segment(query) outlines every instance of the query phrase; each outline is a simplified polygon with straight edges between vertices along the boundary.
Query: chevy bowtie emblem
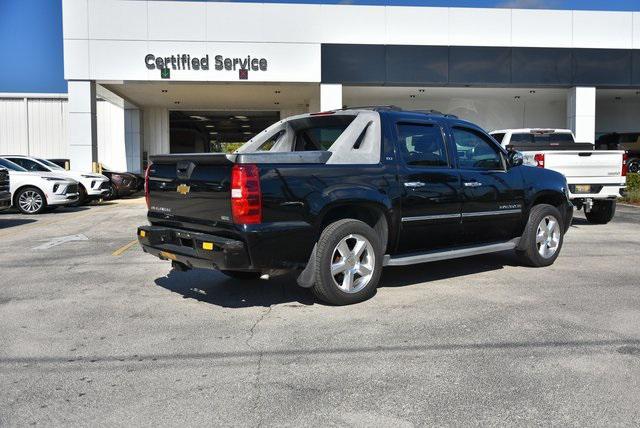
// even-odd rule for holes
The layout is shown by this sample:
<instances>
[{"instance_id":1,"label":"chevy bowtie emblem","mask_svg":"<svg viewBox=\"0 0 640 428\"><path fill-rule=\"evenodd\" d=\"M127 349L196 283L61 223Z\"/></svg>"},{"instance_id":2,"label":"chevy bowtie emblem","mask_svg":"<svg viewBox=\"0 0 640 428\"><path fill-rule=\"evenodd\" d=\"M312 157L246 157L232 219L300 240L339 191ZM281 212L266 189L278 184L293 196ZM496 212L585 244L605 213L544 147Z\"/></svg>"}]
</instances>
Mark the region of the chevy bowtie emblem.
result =
<instances>
[{"instance_id":1,"label":"chevy bowtie emblem","mask_svg":"<svg viewBox=\"0 0 640 428\"><path fill-rule=\"evenodd\" d=\"M189 186L185 184L179 184L181 185L177 186L177 192L183 195L185 195L189 193L190 191L190 186Z\"/></svg>"}]
</instances>

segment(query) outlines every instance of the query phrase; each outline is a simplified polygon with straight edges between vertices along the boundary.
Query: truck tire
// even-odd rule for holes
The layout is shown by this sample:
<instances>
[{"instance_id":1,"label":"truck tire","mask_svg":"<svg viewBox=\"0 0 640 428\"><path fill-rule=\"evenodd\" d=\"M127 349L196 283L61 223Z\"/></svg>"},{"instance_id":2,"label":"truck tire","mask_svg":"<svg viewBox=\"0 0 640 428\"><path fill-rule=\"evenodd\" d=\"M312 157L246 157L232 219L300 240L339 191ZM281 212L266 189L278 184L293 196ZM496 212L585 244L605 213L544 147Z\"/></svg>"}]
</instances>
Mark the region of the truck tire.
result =
<instances>
[{"instance_id":1,"label":"truck tire","mask_svg":"<svg viewBox=\"0 0 640 428\"><path fill-rule=\"evenodd\" d=\"M229 277L234 279L241 280L258 280L263 275L259 272L236 271L226 270L221 270L220 272Z\"/></svg>"},{"instance_id":2,"label":"truck tire","mask_svg":"<svg viewBox=\"0 0 640 428\"><path fill-rule=\"evenodd\" d=\"M47 208L47 202L44 193L39 189L35 187L26 187L19 190L14 197L14 205L21 213L31 215L43 213Z\"/></svg>"},{"instance_id":3,"label":"truck tire","mask_svg":"<svg viewBox=\"0 0 640 428\"><path fill-rule=\"evenodd\" d=\"M640 172L640 159L636 158L635 158L628 161L628 172L632 173L636 173Z\"/></svg>"},{"instance_id":4,"label":"truck tire","mask_svg":"<svg viewBox=\"0 0 640 428\"><path fill-rule=\"evenodd\" d=\"M590 212L586 213L585 214L587 221L592 224L606 224L611 221L615 214L617 204L615 200L602 200L600 201L594 201L594 204Z\"/></svg>"},{"instance_id":5,"label":"truck tire","mask_svg":"<svg viewBox=\"0 0 640 428\"><path fill-rule=\"evenodd\" d=\"M554 263L560 253L564 239L562 217L558 209L553 206L545 204L540 204L533 207L530 212L528 221L518 246L516 252L523 264L534 267L541 267L548 266Z\"/></svg>"},{"instance_id":6,"label":"truck tire","mask_svg":"<svg viewBox=\"0 0 640 428\"><path fill-rule=\"evenodd\" d=\"M366 224L358 220L350 219L343 219L330 224L322 232L318 241L315 261L315 279L312 291L318 299L333 305L346 305L360 302L368 299L374 295L381 275L383 256L380 240L376 232Z\"/></svg>"}]
</instances>

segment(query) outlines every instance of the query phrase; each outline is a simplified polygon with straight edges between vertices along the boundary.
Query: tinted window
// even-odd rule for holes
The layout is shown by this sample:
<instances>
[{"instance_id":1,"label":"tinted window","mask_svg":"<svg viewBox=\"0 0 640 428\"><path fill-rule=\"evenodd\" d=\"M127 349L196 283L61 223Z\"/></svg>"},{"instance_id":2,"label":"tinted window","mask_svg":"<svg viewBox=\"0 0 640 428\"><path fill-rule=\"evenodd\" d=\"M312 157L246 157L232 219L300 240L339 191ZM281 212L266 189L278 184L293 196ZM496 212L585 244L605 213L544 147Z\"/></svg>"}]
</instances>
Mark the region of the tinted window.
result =
<instances>
[{"instance_id":1,"label":"tinted window","mask_svg":"<svg viewBox=\"0 0 640 428\"><path fill-rule=\"evenodd\" d=\"M398 124L398 131L399 138L398 145L399 149L406 164L419 166L442 167L448 167L448 164L445 145L440 127L433 125L419 124Z\"/></svg>"},{"instance_id":2,"label":"tinted window","mask_svg":"<svg viewBox=\"0 0 640 428\"><path fill-rule=\"evenodd\" d=\"M568 133L515 133L511 135L510 143L531 144L547 144L551 143L556 144L569 144L574 142L572 135Z\"/></svg>"},{"instance_id":3,"label":"tinted window","mask_svg":"<svg viewBox=\"0 0 640 428\"><path fill-rule=\"evenodd\" d=\"M493 143L480 134L471 130L459 128L453 128L453 135L455 140L458 160L458 164L461 169L470 169L499 170L503 169L503 164L502 157L495 147Z\"/></svg>"},{"instance_id":4,"label":"tinted window","mask_svg":"<svg viewBox=\"0 0 640 428\"><path fill-rule=\"evenodd\" d=\"M347 115L313 116L297 120L293 120L288 122L295 131L295 151L315 151L319 150L324 151L328 150L338 138L342 134L355 118L355 116Z\"/></svg>"},{"instance_id":5,"label":"tinted window","mask_svg":"<svg viewBox=\"0 0 640 428\"><path fill-rule=\"evenodd\" d=\"M273 147L283 135L285 131L281 131L279 132L278 132L268 139L257 148L256 151L270 151Z\"/></svg>"},{"instance_id":6,"label":"tinted window","mask_svg":"<svg viewBox=\"0 0 640 428\"><path fill-rule=\"evenodd\" d=\"M14 171L18 171L25 172L26 170L20 166L13 162L3 159L0 158L0 167L6 168L6 169Z\"/></svg>"},{"instance_id":7,"label":"tinted window","mask_svg":"<svg viewBox=\"0 0 640 428\"><path fill-rule=\"evenodd\" d=\"M503 140L505 135L504 133L499 133L495 134L491 134L492 136L497 142L502 143Z\"/></svg>"},{"instance_id":8,"label":"tinted window","mask_svg":"<svg viewBox=\"0 0 640 428\"><path fill-rule=\"evenodd\" d=\"M48 172L48 170L41 165L29 159L23 158L7 158L11 161L15 163L29 171L36 172Z\"/></svg>"}]
</instances>

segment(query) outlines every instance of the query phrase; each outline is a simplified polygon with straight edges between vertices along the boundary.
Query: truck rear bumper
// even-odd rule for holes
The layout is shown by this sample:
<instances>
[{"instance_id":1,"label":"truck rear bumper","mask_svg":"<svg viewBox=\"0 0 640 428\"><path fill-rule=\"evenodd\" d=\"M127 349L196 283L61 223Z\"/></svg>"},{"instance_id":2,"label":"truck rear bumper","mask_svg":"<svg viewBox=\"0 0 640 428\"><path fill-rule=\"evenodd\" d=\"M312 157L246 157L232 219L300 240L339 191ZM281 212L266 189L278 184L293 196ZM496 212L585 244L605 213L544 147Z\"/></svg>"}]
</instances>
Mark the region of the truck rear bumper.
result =
<instances>
[{"instance_id":1,"label":"truck rear bumper","mask_svg":"<svg viewBox=\"0 0 640 428\"><path fill-rule=\"evenodd\" d=\"M159 226L140 226L137 232L138 240L144 251L161 259L178 262L189 268L202 268L222 270L234 270L249 271L253 270L244 243L240 241L212 235Z\"/></svg>"}]
</instances>

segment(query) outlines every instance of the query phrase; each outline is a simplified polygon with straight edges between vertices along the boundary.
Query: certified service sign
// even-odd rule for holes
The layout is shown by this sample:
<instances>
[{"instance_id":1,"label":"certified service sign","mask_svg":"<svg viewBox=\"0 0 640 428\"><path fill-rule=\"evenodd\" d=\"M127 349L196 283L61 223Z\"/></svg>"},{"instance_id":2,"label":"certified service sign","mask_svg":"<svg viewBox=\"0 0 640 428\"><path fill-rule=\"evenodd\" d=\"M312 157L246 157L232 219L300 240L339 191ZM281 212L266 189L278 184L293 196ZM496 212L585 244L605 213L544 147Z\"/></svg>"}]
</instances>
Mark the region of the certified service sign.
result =
<instances>
[{"instance_id":1,"label":"certified service sign","mask_svg":"<svg viewBox=\"0 0 640 428\"><path fill-rule=\"evenodd\" d=\"M147 69L152 70L160 70L161 78L166 79L170 78L170 70L197 71L209 71L212 65L214 71L238 72L238 76L240 80L248 80L250 71L259 72L267 72L269 64L267 58L258 58L248 55L245 57L225 57L222 55L215 55L211 64L209 55L199 56L193 56L189 54L181 54L179 53L168 56L163 56L151 54L147 54L144 59Z\"/></svg>"}]
</instances>

